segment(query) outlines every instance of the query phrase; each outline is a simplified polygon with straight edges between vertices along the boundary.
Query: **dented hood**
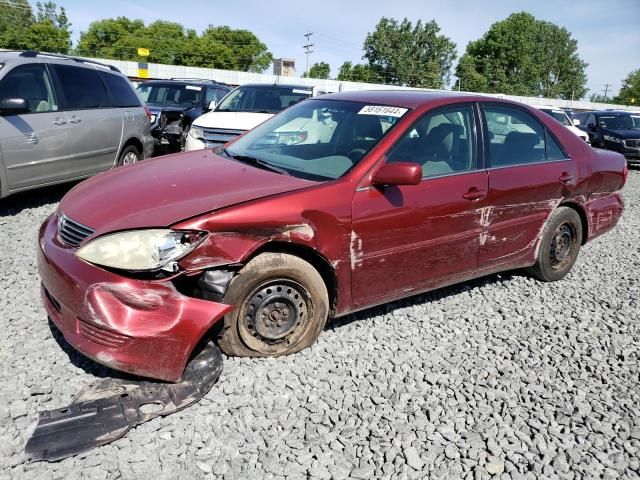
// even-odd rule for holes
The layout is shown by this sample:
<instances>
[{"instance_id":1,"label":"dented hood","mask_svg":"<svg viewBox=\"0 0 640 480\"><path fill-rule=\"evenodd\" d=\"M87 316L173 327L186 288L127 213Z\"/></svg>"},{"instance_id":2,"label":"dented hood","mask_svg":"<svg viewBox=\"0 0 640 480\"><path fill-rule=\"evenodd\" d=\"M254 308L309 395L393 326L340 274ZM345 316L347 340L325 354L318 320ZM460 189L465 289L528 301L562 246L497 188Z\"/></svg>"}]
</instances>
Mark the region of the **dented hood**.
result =
<instances>
[{"instance_id":1,"label":"dented hood","mask_svg":"<svg viewBox=\"0 0 640 480\"><path fill-rule=\"evenodd\" d=\"M118 168L98 175L77 185L61 201L58 211L78 222L95 229L97 234L134 228L163 227L200 214L254 199L304 188L316 183L260 169L215 155L209 150L201 150L146 160L134 165Z\"/></svg>"}]
</instances>

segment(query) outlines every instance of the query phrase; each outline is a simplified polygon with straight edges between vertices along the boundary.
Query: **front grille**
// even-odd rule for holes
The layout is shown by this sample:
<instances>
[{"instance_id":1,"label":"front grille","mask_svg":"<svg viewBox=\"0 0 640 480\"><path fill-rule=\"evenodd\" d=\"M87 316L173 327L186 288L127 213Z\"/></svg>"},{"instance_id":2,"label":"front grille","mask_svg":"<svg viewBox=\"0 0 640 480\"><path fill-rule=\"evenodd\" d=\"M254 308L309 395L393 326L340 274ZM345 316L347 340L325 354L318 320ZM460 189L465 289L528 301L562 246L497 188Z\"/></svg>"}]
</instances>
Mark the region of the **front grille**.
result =
<instances>
[{"instance_id":1,"label":"front grille","mask_svg":"<svg viewBox=\"0 0 640 480\"><path fill-rule=\"evenodd\" d=\"M122 346L130 337L101 328L79 319L79 331L82 336L94 343L103 346L111 348L117 348Z\"/></svg>"},{"instance_id":2,"label":"front grille","mask_svg":"<svg viewBox=\"0 0 640 480\"><path fill-rule=\"evenodd\" d=\"M625 142L626 146L636 148L640 148L640 139L631 139L629 140L625 140Z\"/></svg>"},{"instance_id":3,"label":"front grille","mask_svg":"<svg viewBox=\"0 0 640 480\"><path fill-rule=\"evenodd\" d=\"M245 132L247 130L225 129L208 129L203 129L205 146L210 147L215 147L226 143L232 140Z\"/></svg>"},{"instance_id":4,"label":"front grille","mask_svg":"<svg viewBox=\"0 0 640 480\"><path fill-rule=\"evenodd\" d=\"M62 214L61 214L58 221L58 234L61 241L70 246L77 247L81 242L94 233L94 230L86 226L74 221Z\"/></svg>"}]
</instances>

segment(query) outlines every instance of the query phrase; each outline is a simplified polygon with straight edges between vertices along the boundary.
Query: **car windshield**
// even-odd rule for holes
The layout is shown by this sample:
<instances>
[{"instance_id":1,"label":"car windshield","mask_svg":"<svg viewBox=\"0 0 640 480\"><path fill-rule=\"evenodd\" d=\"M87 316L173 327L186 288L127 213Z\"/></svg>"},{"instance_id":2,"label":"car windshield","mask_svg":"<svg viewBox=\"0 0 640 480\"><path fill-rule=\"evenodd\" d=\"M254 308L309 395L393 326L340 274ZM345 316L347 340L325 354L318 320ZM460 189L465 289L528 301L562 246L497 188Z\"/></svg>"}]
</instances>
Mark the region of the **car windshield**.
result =
<instances>
[{"instance_id":1,"label":"car windshield","mask_svg":"<svg viewBox=\"0 0 640 480\"><path fill-rule=\"evenodd\" d=\"M629 129L638 128L634 122L631 115L622 113L623 114L602 114L598 116L598 120L600 124L603 128L614 129Z\"/></svg>"},{"instance_id":2,"label":"car windshield","mask_svg":"<svg viewBox=\"0 0 640 480\"><path fill-rule=\"evenodd\" d=\"M149 104L164 105L184 107L189 107L200 104L202 93L202 87L197 85L163 84L142 84L137 87L137 92L139 96L144 102Z\"/></svg>"},{"instance_id":3,"label":"car windshield","mask_svg":"<svg viewBox=\"0 0 640 480\"><path fill-rule=\"evenodd\" d=\"M543 111L554 118L561 123L566 126L571 126L573 125L569 118L565 112L560 110L544 109L541 110Z\"/></svg>"},{"instance_id":4,"label":"car windshield","mask_svg":"<svg viewBox=\"0 0 640 480\"><path fill-rule=\"evenodd\" d=\"M276 113L305 99L311 97L312 93L311 88L303 88L275 86L268 85L262 86L257 86L242 86L234 90L223 99L216 109L216 111Z\"/></svg>"},{"instance_id":5,"label":"car windshield","mask_svg":"<svg viewBox=\"0 0 640 480\"><path fill-rule=\"evenodd\" d=\"M631 117L633 124L634 128L640 128L640 115L631 115Z\"/></svg>"},{"instance_id":6,"label":"car windshield","mask_svg":"<svg viewBox=\"0 0 640 480\"><path fill-rule=\"evenodd\" d=\"M223 153L230 157L301 178L320 181L336 179L342 176L360 161L398 122L409 109L397 107L365 104L358 102L314 99L296 105L255 128L229 146Z\"/></svg>"}]
</instances>

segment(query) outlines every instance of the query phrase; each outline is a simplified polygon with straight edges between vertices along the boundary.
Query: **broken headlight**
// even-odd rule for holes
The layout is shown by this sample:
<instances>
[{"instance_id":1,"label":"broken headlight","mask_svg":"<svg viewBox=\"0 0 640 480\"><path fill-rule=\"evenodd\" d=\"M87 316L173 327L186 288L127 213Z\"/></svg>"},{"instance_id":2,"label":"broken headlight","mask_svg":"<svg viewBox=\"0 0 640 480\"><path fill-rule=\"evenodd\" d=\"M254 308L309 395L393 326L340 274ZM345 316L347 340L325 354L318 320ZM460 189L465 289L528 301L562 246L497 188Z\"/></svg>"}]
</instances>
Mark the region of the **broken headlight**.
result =
<instances>
[{"instance_id":1,"label":"broken headlight","mask_svg":"<svg viewBox=\"0 0 640 480\"><path fill-rule=\"evenodd\" d=\"M177 269L176 261L194 249L202 240L206 236L206 232L194 231L176 231L168 229L147 229L121 232L102 236L89 242L78 250L76 254L79 258L91 263L111 268L133 271L146 271L161 270L173 271Z\"/></svg>"}]
</instances>

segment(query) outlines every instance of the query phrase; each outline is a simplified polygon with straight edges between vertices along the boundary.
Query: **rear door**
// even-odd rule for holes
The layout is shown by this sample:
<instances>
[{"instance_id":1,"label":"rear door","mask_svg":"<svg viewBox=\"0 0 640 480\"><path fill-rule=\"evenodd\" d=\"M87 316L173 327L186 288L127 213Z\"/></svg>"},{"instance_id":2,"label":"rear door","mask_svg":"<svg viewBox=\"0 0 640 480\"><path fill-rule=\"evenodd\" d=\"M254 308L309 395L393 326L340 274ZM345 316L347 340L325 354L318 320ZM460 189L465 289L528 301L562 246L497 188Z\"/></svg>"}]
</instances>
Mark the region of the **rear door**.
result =
<instances>
[{"instance_id":1,"label":"rear door","mask_svg":"<svg viewBox=\"0 0 640 480\"><path fill-rule=\"evenodd\" d=\"M112 106L118 109L123 117L123 132L121 141L121 145L133 138L143 141L143 139L149 135L149 120L138 96L129 81L124 77L114 73L104 72L100 72L101 76L108 88ZM139 151L139 158L143 158L145 152Z\"/></svg>"},{"instance_id":2,"label":"rear door","mask_svg":"<svg viewBox=\"0 0 640 480\"><path fill-rule=\"evenodd\" d=\"M480 168L475 109L468 103L427 113L413 125L388 153L386 162L413 162L423 166L423 180L419 185L360 188L355 193L352 210L353 222L351 240L352 292L356 304L370 304L438 284L472 271L477 267L482 218L488 187L487 173Z\"/></svg>"},{"instance_id":3,"label":"rear door","mask_svg":"<svg viewBox=\"0 0 640 480\"><path fill-rule=\"evenodd\" d=\"M122 139L123 127L123 112L112 106L106 87L97 69L70 65L53 64L52 66L56 74L59 87L62 93L63 103L69 123L69 142L72 154L69 160L71 168L79 175L87 175L108 169L114 165Z\"/></svg>"},{"instance_id":4,"label":"rear door","mask_svg":"<svg viewBox=\"0 0 640 480\"><path fill-rule=\"evenodd\" d=\"M50 76L45 64L32 63L15 67L0 81L0 98L23 98L30 110L27 114L6 116L0 116L0 146L9 190L29 187L56 181L73 176L67 169L65 164L68 151L68 126L64 112L59 111L59 102Z\"/></svg>"},{"instance_id":5,"label":"rear door","mask_svg":"<svg viewBox=\"0 0 640 480\"><path fill-rule=\"evenodd\" d=\"M488 209L483 220L483 233L480 248L480 267L488 267L518 262L530 254L537 241L545 221L553 209L568 195L576 185L577 169L575 162L566 155L557 141L541 123L525 110L517 107L486 103L481 107L488 135L489 183ZM504 124L512 126L505 134Z\"/></svg>"}]
</instances>

